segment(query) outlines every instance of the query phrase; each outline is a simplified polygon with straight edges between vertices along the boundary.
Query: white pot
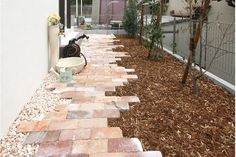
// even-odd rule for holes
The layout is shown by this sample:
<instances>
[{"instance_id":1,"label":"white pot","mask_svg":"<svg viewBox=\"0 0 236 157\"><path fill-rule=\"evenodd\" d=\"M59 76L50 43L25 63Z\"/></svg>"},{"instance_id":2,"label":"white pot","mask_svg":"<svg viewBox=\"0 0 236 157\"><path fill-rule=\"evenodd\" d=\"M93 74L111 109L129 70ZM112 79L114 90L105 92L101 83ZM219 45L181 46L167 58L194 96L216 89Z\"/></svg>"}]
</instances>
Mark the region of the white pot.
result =
<instances>
[{"instance_id":1,"label":"white pot","mask_svg":"<svg viewBox=\"0 0 236 157\"><path fill-rule=\"evenodd\" d=\"M54 68L55 68L56 65L59 59L59 34L58 36L59 32L59 25L52 25L54 26L49 26L49 33L48 31L49 39L49 69Z\"/></svg>"},{"instance_id":2,"label":"white pot","mask_svg":"<svg viewBox=\"0 0 236 157\"><path fill-rule=\"evenodd\" d=\"M83 58L79 57L69 57L67 58L63 58L59 60L56 66L56 69L59 73L60 71L60 69L63 68L68 68L72 69L72 73L75 74L76 74L82 71L85 65L85 60Z\"/></svg>"}]
</instances>

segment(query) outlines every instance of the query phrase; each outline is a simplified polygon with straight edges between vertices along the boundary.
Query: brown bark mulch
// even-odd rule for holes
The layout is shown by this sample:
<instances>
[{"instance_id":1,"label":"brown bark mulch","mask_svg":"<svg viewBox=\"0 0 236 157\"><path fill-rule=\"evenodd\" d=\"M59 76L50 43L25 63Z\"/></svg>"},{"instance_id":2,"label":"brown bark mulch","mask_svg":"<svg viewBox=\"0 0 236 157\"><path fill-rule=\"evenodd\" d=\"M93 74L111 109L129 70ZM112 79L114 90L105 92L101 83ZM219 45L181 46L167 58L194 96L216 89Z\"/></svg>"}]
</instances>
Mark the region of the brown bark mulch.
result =
<instances>
[{"instance_id":1,"label":"brown bark mulch","mask_svg":"<svg viewBox=\"0 0 236 157\"><path fill-rule=\"evenodd\" d=\"M138 41L124 36L117 36L120 41L114 43L124 45L124 48L120 47L113 50L118 51L124 51L130 54L132 58L123 58L118 64L127 68L134 68L139 79L131 82L123 87L118 87L116 93L107 93L107 95L115 95L119 96L128 95L137 95L140 99L142 103L130 105L130 111L121 113L121 118L117 119L109 119L109 126L117 126L121 128L125 137L138 137L141 141L145 150L158 150L162 152L164 156L189 157L187 156L199 157L203 156L210 157L217 157L234 156L235 151L234 146L235 137L234 132L235 120L234 122L235 106L235 97L203 76L199 81L200 93L199 97L192 95L191 90L191 83L189 79L187 84L183 87L180 82L184 71L185 65L170 55L164 54L165 59L161 62L147 60L148 49L139 44Z\"/></svg>"}]
</instances>

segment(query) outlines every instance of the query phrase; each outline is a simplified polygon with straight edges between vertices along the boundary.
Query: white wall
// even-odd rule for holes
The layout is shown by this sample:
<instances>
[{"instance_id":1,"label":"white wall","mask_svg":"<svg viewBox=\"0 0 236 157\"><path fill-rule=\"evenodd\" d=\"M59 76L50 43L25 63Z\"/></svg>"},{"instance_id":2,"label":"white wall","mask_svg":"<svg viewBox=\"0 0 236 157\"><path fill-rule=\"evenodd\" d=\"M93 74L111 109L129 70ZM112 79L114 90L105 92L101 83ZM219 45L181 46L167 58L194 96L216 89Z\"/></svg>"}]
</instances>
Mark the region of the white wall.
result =
<instances>
[{"instance_id":1,"label":"white wall","mask_svg":"<svg viewBox=\"0 0 236 157\"><path fill-rule=\"evenodd\" d=\"M9 127L17 116L25 103L30 100L30 98L42 82L43 78L47 72L48 62L48 48L47 19L48 15L58 11L58 0L0 0L2 4L2 8L0 10L1 17L0 17L2 29L2 40L0 44L2 44L1 53L2 65L0 68L1 73L2 71L1 86L2 93L1 96L1 104L2 110L0 114L1 118L0 134L5 134Z\"/></svg>"},{"instance_id":2,"label":"white wall","mask_svg":"<svg viewBox=\"0 0 236 157\"><path fill-rule=\"evenodd\" d=\"M98 0L93 0L92 3L92 18L93 22L98 23L99 23L100 8L100 1Z\"/></svg>"},{"instance_id":3,"label":"white wall","mask_svg":"<svg viewBox=\"0 0 236 157\"><path fill-rule=\"evenodd\" d=\"M1 17L2 17L1 14L2 7L2 3L0 0L0 67L2 67L2 63L1 65L2 61L2 45L1 47L2 43L2 41L1 43L2 39L2 32ZM1 93L2 89L2 86L1 88L2 83L1 78L2 70L0 70L0 115L1 115L2 112L2 101L1 96L2 98L2 91ZM2 128L1 125L2 127L1 116L0 117L0 128ZM0 137L2 137L2 131L0 131Z\"/></svg>"},{"instance_id":4,"label":"white wall","mask_svg":"<svg viewBox=\"0 0 236 157\"><path fill-rule=\"evenodd\" d=\"M180 15L180 13L184 14L187 13L186 7L188 7L188 3L186 2L184 1L186 0L169 0L168 8L166 12L167 16L168 15L171 13L169 12L173 10L176 12L174 13L179 13Z\"/></svg>"},{"instance_id":5,"label":"white wall","mask_svg":"<svg viewBox=\"0 0 236 157\"><path fill-rule=\"evenodd\" d=\"M212 2L211 5L212 6L210 11L209 14L209 21L212 22L218 21L222 23L230 24L234 23L235 19L235 8L233 7L228 6L227 2L223 1L219 2Z\"/></svg>"}]
</instances>

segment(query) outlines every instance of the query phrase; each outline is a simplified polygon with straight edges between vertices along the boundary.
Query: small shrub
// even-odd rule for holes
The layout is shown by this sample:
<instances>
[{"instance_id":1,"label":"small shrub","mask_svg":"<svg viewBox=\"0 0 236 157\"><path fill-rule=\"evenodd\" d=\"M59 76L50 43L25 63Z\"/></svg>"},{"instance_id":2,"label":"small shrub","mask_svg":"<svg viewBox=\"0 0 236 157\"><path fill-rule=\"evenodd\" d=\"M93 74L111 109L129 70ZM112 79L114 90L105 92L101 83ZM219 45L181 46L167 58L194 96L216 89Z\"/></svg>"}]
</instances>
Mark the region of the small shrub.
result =
<instances>
[{"instance_id":1,"label":"small shrub","mask_svg":"<svg viewBox=\"0 0 236 157\"><path fill-rule=\"evenodd\" d=\"M129 3L124 15L123 20L123 25L125 30L128 34L129 36L134 37L138 29L137 14L137 10L136 1L134 0L129 0Z\"/></svg>"}]
</instances>

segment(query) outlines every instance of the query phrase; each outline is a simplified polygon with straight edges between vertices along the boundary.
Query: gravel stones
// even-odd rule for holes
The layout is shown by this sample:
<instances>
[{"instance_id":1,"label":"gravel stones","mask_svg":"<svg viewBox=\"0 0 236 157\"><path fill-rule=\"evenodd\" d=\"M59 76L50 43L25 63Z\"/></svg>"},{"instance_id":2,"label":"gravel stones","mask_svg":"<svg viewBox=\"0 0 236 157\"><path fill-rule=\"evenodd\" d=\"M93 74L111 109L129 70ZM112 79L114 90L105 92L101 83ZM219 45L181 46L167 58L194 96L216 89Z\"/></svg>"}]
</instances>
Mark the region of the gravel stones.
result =
<instances>
[{"instance_id":1,"label":"gravel stones","mask_svg":"<svg viewBox=\"0 0 236 157\"><path fill-rule=\"evenodd\" d=\"M50 112L54 110L55 106L59 104L64 105L65 105L69 104L71 100L62 99L61 100L59 95L58 94L54 94L46 89L46 87L58 81L58 77L52 72L48 73L50 74L47 74L40 88L36 90L35 94L32 96L29 102L25 104L22 110L15 120L7 133L0 141L0 156L3 157L10 157L29 156L33 156L35 155L35 151L38 149L38 145L27 145L29 144L24 145L24 142L28 134L17 133L16 131L16 127L21 121L36 120L42 120L48 112Z\"/></svg>"}]
</instances>

